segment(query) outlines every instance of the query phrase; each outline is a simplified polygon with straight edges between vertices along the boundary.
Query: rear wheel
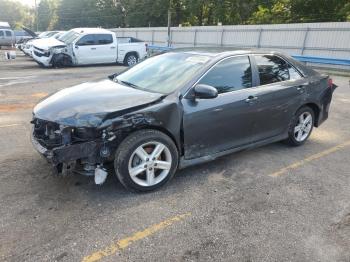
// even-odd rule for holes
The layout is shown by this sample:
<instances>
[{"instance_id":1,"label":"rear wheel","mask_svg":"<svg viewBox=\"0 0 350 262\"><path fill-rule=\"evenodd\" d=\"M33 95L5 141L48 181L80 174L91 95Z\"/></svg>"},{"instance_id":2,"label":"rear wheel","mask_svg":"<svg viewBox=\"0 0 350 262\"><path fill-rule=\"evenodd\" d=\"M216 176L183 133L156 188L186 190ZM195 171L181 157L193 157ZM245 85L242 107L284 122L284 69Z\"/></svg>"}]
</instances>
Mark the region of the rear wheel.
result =
<instances>
[{"instance_id":1,"label":"rear wheel","mask_svg":"<svg viewBox=\"0 0 350 262\"><path fill-rule=\"evenodd\" d=\"M314 111L309 107L305 106L305 107L300 108L295 115L290 126L289 133L289 138L285 141L290 145L295 146L299 146L304 144L310 136L312 132L314 124L315 119L314 115Z\"/></svg>"},{"instance_id":2,"label":"rear wheel","mask_svg":"<svg viewBox=\"0 0 350 262\"><path fill-rule=\"evenodd\" d=\"M136 65L138 62L138 58L136 54L132 53L128 54L127 55L125 58L125 65L130 67Z\"/></svg>"},{"instance_id":3,"label":"rear wheel","mask_svg":"<svg viewBox=\"0 0 350 262\"><path fill-rule=\"evenodd\" d=\"M120 182L128 189L136 191L150 191L158 188L163 185L171 179L175 173L178 165L178 152L173 140L160 131L154 130L141 130L133 133L129 136L121 143L116 152L114 164L116 174Z\"/></svg>"}]
</instances>

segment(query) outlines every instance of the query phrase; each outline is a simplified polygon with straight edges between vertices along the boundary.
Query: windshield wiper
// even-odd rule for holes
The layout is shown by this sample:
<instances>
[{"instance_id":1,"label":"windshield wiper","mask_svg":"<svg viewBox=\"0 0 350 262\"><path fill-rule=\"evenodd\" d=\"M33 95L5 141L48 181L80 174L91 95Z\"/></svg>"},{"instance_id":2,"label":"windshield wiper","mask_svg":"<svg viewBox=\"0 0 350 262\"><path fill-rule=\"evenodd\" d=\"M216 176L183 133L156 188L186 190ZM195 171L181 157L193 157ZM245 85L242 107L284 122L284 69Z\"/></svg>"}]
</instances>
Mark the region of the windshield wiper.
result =
<instances>
[{"instance_id":1,"label":"windshield wiper","mask_svg":"<svg viewBox=\"0 0 350 262\"><path fill-rule=\"evenodd\" d=\"M130 87L138 89L142 89L140 87L132 83L126 81L120 80L117 81L119 82Z\"/></svg>"}]
</instances>

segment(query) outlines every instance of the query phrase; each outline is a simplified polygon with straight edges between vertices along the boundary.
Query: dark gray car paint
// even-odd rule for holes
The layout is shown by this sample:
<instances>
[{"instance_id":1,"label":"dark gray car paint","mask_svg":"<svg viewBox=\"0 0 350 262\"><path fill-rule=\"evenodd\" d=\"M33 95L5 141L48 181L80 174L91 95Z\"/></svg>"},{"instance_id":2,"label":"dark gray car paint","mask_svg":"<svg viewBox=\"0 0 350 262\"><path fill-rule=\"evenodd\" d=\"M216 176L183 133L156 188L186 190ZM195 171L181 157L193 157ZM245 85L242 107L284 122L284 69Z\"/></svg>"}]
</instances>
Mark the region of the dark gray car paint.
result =
<instances>
[{"instance_id":1,"label":"dark gray car paint","mask_svg":"<svg viewBox=\"0 0 350 262\"><path fill-rule=\"evenodd\" d=\"M174 140L182 157L180 166L185 166L213 159L221 155L242 149L257 146L286 138L290 121L295 112L303 105L309 104L321 112L324 108L322 100L327 90L327 76L323 76L303 65L281 54L269 52L263 54L275 54L281 57L297 68L305 76L301 80L293 81L287 81L269 85L250 88L220 95L213 99L198 99L193 96L192 87L204 73L219 61L227 57L241 54L250 55L264 52L242 51L211 54L212 60L191 81L178 90L168 95L157 94L143 91L124 86L108 80L96 83L85 84L63 90L43 101L34 109L34 117L74 127L88 127L120 134L116 143L120 143L123 138L135 130L146 128L152 128L160 130L167 134ZM258 85L258 76L255 68L253 68L253 85ZM252 96L258 97L257 102L247 103L246 99ZM326 114L320 113L315 125L321 122ZM300 86L305 86L301 93Z\"/></svg>"}]
</instances>

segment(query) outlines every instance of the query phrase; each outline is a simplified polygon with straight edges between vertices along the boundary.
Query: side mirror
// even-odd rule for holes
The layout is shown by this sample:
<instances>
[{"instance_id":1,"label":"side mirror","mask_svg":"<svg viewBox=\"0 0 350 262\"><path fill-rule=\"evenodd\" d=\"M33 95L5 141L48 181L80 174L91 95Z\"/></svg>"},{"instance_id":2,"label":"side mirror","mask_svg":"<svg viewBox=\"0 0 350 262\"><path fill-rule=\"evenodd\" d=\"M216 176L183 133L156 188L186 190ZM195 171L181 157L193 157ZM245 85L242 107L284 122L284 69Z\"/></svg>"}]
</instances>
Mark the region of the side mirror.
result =
<instances>
[{"instance_id":1,"label":"side mirror","mask_svg":"<svg viewBox=\"0 0 350 262\"><path fill-rule=\"evenodd\" d=\"M217 97L218 96L218 92L216 88L215 87L203 84L199 84L194 87L194 94L195 98L206 99L212 99Z\"/></svg>"}]
</instances>

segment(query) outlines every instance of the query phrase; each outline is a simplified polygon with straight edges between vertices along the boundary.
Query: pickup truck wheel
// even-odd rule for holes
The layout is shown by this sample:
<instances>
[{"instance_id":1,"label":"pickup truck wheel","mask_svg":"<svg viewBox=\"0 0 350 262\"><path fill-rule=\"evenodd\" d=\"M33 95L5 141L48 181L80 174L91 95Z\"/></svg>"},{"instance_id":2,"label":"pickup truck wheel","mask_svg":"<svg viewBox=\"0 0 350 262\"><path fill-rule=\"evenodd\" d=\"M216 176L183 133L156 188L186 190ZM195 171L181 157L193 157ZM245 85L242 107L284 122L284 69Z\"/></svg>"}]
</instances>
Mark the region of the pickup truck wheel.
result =
<instances>
[{"instance_id":1,"label":"pickup truck wheel","mask_svg":"<svg viewBox=\"0 0 350 262\"><path fill-rule=\"evenodd\" d=\"M132 53L131 54L127 54L126 58L125 59L125 65L130 67L133 66L138 63L138 59L137 55L136 55Z\"/></svg>"},{"instance_id":2,"label":"pickup truck wheel","mask_svg":"<svg viewBox=\"0 0 350 262\"><path fill-rule=\"evenodd\" d=\"M178 153L177 148L171 138L159 131L146 129L148 130L140 130L133 133L124 139L116 151L114 165L116 174L120 182L129 190L143 192L155 190L169 181L174 175L177 169L178 163Z\"/></svg>"},{"instance_id":3,"label":"pickup truck wheel","mask_svg":"<svg viewBox=\"0 0 350 262\"><path fill-rule=\"evenodd\" d=\"M285 142L290 145L293 146L300 146L304 144L307 140L311 134L313 129L315 119L315 115L313 110L309 107L305 106L298 110L292 120L289 130L289 137Z\"/></svg>"},{"instance_id":4,"label":"pickup truck wheel","mask_svg":"<svg viewBox=\"0 0 350 262\"><path fill-rule=\"evenodd\" d=\"M52 67L57 68L67 67L72 66L72 60L70 56L61 54L57 54L53 56L52 61Z\"/></svg>"}]
</instances>

